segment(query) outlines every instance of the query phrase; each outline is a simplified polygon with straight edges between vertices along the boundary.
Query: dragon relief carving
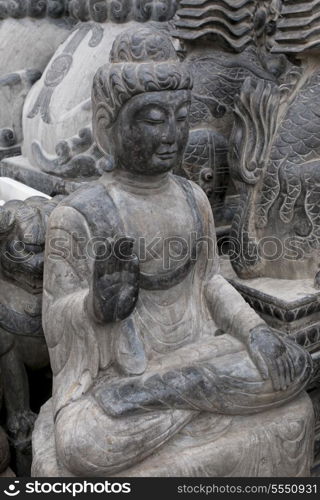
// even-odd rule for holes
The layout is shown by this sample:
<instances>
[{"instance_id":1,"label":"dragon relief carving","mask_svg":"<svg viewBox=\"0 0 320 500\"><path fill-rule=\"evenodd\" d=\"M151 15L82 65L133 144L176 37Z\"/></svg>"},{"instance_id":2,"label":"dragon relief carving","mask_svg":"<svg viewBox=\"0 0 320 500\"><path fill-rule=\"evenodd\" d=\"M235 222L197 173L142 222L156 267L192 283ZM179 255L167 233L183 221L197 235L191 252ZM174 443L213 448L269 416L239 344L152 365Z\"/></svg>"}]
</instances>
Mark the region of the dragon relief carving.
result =
<instances>
[{"instance_id":1,"label":"dragon relief carving","mask_svg":"<svg viewBox=\"0 0 320 500\"><path fill-rule=\"evenodd\" d=\"M281 85L261 83L257 85L248 79L245 83L235 109L235 123L231 139L232 145L229 158L233 174L237 178L241 199L240 206L233 223L232 238L240 244L232 263L238 275L245 278L262 276L291 279L296 278L315 278L315 287L319 285L320 237L320 116L318 110L320 102L320 66L318 61L319 31L319 15L320 1L286 1L282 2L282 9L274 36L270 41L271 53L285 52L298 58ZM261 245L268 238L278 253L277 260L268 258L270 249L265 253L261 252Z\"/></svg>"},{"instance_id":2,"label":"dragon relief carving","mask_svg":"<svg viewBox=\"0 0 320 500\"><path fill-rule=\"evenodd\" d=\"M230 224L233 214L233 209L228 209L225 204L226 194L235 192L232 184L227 156L229 147L229 141L234 119L234 102L246 78L250 77L256 81L262 80L276 83L287 68L288 63L282 55L276 57L267 53L265 49L265 34L271 32L278 12L276 1L230 0L181 0L174 22L173 35L181 39L186 48L186 61L195 77L190 116L191 128L190 138L182 168L185 176L199 183L208 195L218 225Z\"/></svg>"}]
</instances>

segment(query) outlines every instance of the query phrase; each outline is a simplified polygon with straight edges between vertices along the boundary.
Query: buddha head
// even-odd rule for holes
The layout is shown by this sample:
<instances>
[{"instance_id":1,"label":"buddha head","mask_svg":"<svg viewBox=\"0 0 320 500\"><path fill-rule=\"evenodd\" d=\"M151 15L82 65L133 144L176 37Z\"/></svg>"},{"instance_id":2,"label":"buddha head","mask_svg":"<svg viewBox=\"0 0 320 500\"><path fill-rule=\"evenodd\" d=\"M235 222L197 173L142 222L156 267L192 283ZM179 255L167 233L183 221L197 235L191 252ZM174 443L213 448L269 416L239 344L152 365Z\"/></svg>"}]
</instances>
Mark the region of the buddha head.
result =
<instances>
[{"instance_id":1,"label":"buddha head","mask_svg":"<svg viewBox=\"0 0 320 500\"><path fill-rule=\"evenodd\" d=\"M112 156L115 168L119 168L140 174L155 175L168 172L181 163L189 132L188 118L191 96L192 80L188 70L179 60L170 39L160 32L146 28L138 28L124 32L115 40L110 55L110 63L100 68L94 78L92 97L93 103L93 128L96 142L103 153Z\"/></svg>"}]
</instances>

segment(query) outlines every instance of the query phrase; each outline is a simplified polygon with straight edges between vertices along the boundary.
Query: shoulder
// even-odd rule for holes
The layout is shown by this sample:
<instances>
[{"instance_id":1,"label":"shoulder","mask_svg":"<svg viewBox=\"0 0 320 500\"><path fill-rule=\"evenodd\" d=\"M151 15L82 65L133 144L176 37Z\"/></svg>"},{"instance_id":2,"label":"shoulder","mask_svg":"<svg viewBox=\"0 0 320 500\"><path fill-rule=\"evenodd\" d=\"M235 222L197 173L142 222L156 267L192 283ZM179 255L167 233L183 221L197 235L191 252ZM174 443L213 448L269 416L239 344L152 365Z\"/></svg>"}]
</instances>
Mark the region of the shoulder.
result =
<instances>
[{"instance_id":1,"label":"shoulder","mask_svg":"<svg viewBox=\"0 0 320 500\"><path fill-rule=\"evenodd\" d=\"M53 222L58 222L60 228L70 232L70 228L75 232L78 228L81 233L81 228L85 227L88 234L97 237L104 237L120 231L122 227L122 223L118 211L118 209L106 186L99 182L93 182L77 190L63 200L53 212L51 217L50 226L52 227Z\"/></svg>"},{"instance_id":2,"label":"shoulder","mask_svg":"<svg viewBox=\"0 0 320 500\"><path fill-rule=\"evenodd\" d=\"M98 183L94 183L91 185L82 187L77 190L63 199L52 212L49 219L49 230L57 229L67 231L65 232L76 231L84 226L89 226L90 219L97 211L101 213L101 207L105 193L104 187Z\"/></svg>"},{"instance_id":3,"label":"shoulder","mask_svg":"<svg viewBox=\"0 0 320 500\"><path fill-rule=\"evenodd\" d=\"M101 183L97 182L92 182L92 184L88 184L78 189L64 199L58 206L66 206L71 207L80 212L90 211L95 208L100 206L107 195L106 189Z\"/></svg>"},{"instance_id":4,"label":"shoulder","mask_svg":"<svg viewBox=\"0 0 320 500\"><path fill-rule=\"evenodd\" d=\"M212 212L211 206L207 196L203 190L199 185L192 181L188 181L191 185L193 191L198 204L204 211L208 211Z\"/></svg>"}]
</instances>

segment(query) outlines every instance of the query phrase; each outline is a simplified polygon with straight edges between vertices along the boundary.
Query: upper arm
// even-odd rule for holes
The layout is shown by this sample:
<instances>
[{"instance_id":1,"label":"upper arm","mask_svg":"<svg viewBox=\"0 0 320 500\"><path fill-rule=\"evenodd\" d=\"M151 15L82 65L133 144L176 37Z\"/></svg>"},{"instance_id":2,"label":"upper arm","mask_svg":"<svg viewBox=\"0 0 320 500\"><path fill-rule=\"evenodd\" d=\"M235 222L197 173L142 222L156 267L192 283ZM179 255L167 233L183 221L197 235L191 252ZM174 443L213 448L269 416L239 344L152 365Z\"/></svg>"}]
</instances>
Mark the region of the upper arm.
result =
<instances>
[{"instance_id":1,"label":"upper arm","mask_svg":"<svg viewBox=\"0 0 320 500\"><path fill-rule=\"evenodd\" d=\"M210 203L205 193L198 185L193 182L191 182L193 190L202 222L203 229L202 240L202 263L205 268L204 273L208 278L215 274L219 271L219 260L217 248L216 235L212 210Z\"/></svg>"},{"instance_id":2,"label":"upper arm","mask_svg":"<svg viewBox=\"0 0 320 500\"><path fill-rule=\"evenodd\" d=\"M73 208L66 206L58 206L52 213L49 219L46 241L45 256L44 279L44 291L57 298L81 289L88 286L88 280L90 265L90 261L87 250L88 244L90 240L90 233L88 225L83 215Z\"/></svg>"},{"instance_id":3,"label":"upper arm","mask_svg":"<svg viewBox=\"0 0 320 500\"><path fill-rule=\"evenodd\" d=\"M213 215L211 206L207 196L200 186L190 180L197 203L199 209L202 217L204 228L206 228L206 234L214 238L215 240L215 229Z\"/></svg>"}]
</instances>

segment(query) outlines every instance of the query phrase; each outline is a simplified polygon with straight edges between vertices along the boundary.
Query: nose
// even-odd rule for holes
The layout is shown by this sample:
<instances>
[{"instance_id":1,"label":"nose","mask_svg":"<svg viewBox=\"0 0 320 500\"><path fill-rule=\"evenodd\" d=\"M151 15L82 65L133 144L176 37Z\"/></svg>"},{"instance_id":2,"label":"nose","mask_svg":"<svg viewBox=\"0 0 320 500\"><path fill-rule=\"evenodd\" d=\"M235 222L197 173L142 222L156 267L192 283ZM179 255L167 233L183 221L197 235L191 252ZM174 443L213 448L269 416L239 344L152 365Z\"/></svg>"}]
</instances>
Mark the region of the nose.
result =
<instances>
[{"instance_id":1,"label":"nose","mask_svg":"<svg viewBox=\"0 0 320 500\"><path fill-rule=\"evenodd\" d=\"M165 123L165 126L164 130L162 134L162 142L166 144L174 144L174 143L176 139L176 128L175 117L171 115Z\"/></svg>"}]
</instances>

